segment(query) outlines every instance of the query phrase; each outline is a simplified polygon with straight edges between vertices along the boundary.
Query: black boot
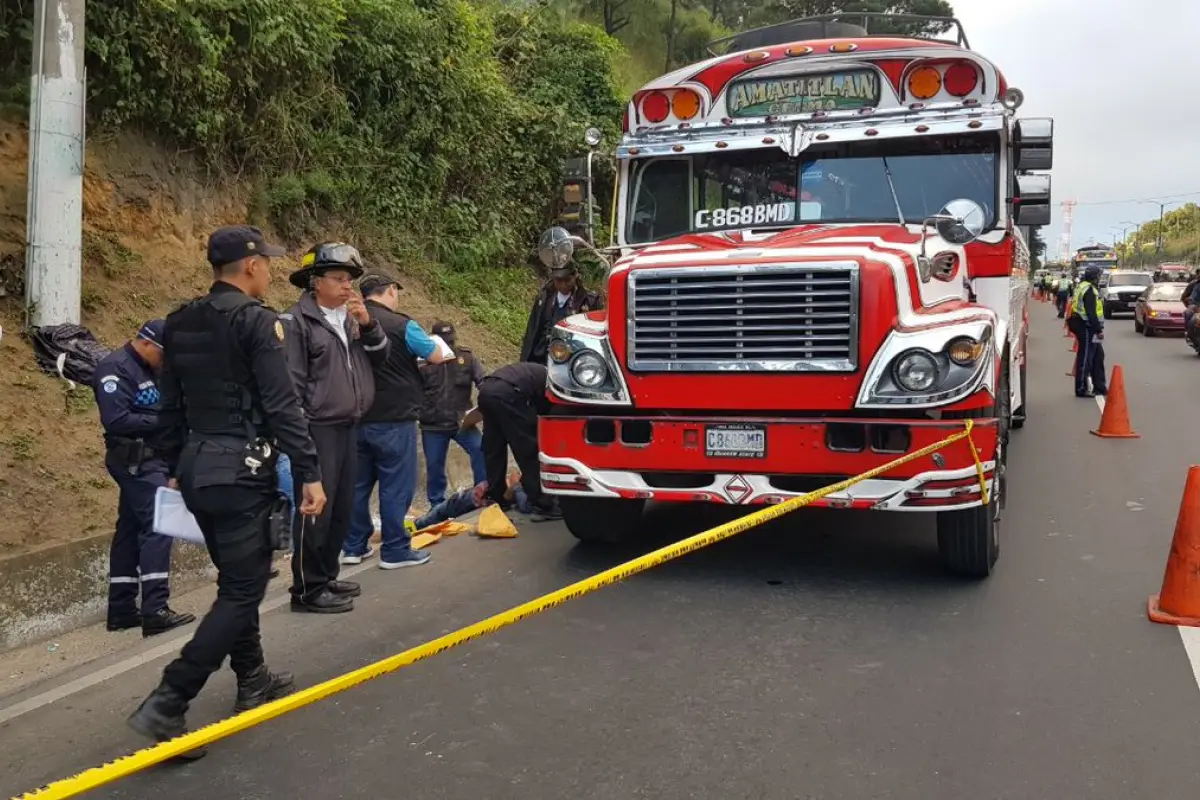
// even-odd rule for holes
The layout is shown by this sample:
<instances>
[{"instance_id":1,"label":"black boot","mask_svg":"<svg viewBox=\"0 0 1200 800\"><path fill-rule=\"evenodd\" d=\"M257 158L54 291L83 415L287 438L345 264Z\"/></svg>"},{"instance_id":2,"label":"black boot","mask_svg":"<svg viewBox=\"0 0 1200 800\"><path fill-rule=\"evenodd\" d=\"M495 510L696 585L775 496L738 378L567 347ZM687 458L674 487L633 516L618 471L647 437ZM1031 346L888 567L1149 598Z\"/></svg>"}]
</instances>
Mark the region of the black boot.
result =
<instances>
[{"instance_id":1,"label":"black boot","mask_svg":"<svg viewBox=\"0 0 1200 800\"><path fill-rule=\"evenodd\" d=\"M127 723L134 731L157 742L164 742L178 737L188 732L185 719L187 703L180 694L163 682L146 698L135 712L128 718ZM193 761L202 758L207 754L207 748L201 747L178 756L178 760Z\"/></svg>"},{"instance_id":2,"label":"black boot","mask_svg":"<svg viewBox=\"0 0 1200 800\"><path fill-rule=\"evenodd\" d=\"M157 612L143 617L142 622L143 638L163 633L172 629L195 621L195 615L188 613L176 613L168 607L164 607Z\"/></svg>"},{"instance_id":3,"label":"black boot","mask_svg":"<svg viewBox=\"0 0 1200 800\"><path fill-rule=\"evenodd\" d=\"M239 675L237 681L237 695L233 712L240 713L255 708L282 697L292 692L294 687L294 680L292 674L287 672L271 673L265 665L260 665L256 670L243 676Z\"/></svg>"},{"instance_id":4,"label":"black boot","mask_svg":"<svg viewBox=\"0 0 1200 800\"><path fill-rule=\"evenodd\" d=\"M142 615L136 610L132 612L116 614L110 612L107 618L106 625L107 631L112 632L136 628L142 626Z\"/></svg>"}]
</instances>

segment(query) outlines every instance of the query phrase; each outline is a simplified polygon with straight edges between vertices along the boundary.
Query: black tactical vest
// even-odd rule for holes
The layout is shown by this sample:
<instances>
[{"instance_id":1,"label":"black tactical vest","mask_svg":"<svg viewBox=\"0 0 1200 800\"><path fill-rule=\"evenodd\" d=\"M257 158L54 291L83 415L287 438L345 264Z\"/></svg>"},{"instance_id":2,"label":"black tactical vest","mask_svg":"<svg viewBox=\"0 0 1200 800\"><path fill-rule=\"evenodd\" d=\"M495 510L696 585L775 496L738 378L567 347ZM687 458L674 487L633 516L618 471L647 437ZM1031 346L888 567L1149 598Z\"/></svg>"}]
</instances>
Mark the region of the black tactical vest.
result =
<instances>
[{"instance_id":1,"label":"black tactical vest","mask_svg":"<svg viewBox=\"0 0 1200 800\"><path fill-rule=\"evenodd\" d=\"M234 323L238 314L252 305L260 305L259 301L241 292L229 291L210 294L189 303L167 317L164 335L164 356L181 386L184 399L186 424L189 430L201 434L234 436L248 438L268 434L261 430L264 417L252 391L253 378L248 356L236 335Z\"/></svg>"}]
</instances>

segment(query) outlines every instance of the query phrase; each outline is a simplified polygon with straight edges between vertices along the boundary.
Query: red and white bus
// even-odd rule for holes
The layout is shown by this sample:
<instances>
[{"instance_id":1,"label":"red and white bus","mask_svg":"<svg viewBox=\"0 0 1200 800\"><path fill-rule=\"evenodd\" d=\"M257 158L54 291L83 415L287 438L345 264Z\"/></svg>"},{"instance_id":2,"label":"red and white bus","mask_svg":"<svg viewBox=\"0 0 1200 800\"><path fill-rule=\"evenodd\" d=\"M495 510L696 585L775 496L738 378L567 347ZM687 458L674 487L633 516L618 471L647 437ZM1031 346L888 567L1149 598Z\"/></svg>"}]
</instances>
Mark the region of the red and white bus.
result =
<instances>
[{"instance_id":1,"label":"red and white bus","mask_svg":"<svg viewBox=\"0 0 1200 800\"><path fill-rule=\"evenodd\" d=\"M971 449L965 440L818 502L831 508L936 513L939 552L950 571L986 577L996 563L1009 429L1023 425L1027 413L1025 359L1029 286L1027 229L1049 223L1053 120L1015 118L1023 98L994 64L970 49L958 20L923 18L924 24L954 33L953 39L875 35L868 29L897 22L892 15L864 15L860 26L832 17L811 18L733 36L725 53L657 79L631 97L619 146L615 257L607 280L608 310L567 318L552 331L547 389L553 408L540 422L541 484L560 499L567 527L582 541L615 541L633 533L647 501L753 504L777 503L880 465L958 432L972 417L991 496L986 507ZM542 260L560 265L582 241L554 228L543 237Z\"/></svg>"}]
</instances>

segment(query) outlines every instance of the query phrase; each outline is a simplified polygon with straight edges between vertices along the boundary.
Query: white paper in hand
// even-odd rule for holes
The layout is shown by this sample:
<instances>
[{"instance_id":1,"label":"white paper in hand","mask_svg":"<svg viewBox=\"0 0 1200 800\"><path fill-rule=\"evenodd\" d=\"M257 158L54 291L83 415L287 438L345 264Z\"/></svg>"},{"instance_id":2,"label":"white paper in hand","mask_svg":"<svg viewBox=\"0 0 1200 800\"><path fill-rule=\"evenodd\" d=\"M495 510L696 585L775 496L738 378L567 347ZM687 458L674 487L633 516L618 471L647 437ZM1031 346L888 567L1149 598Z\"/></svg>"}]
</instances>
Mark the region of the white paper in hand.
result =
<instances>
[{"instance_id":1,"label":"white paper in hand","mask_svg":"<svg viewBox=\"0 0 1200 800\"><path fill-rule=\"evenodd\" d=\"M444 359L450 359L455 357L454 352L440 336L435 334L430 337L437 346L439 352Z\"/></svg>"},{"instance_id":2,"label":"white paper in hand","mask_svg":"<svg viewBox=\"0 0 1200 800\"><path fill-rule=\"evenodd\" d=\"M187 508L179 491L160 486L156 491L154 513L153 528L156 533L203 545L204 541L203 535L194 517Z\"/></svg>"}]
</instances>

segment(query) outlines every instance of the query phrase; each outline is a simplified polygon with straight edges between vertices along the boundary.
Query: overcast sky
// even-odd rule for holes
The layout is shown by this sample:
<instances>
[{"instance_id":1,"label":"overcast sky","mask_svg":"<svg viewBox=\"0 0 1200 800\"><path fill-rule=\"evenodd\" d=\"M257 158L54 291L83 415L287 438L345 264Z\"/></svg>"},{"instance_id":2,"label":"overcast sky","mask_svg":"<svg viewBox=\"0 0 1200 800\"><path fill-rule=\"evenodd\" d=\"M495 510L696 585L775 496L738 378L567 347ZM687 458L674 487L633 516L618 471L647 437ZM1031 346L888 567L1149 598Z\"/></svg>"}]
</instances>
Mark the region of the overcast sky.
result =
<instances>
[{"instance_id":1,"label":"overcast sky","mask_svg":"<svg viewBox=\"0 0 1200 800\"><path fill-rule=\"evenodd\" d=\"M1060 201L1077 200L1071 241L1074 249L1095 241L1112 242L1125 221L1142 222L1159 215L1157 204L1121 202L1136 198L1200 202L1200 0L951 0L973 48L998 66L1011 85L1022 89L1026 98L1018 116L1049 116L1055 119L1054 209L1052 225L1046 230L1049 257L1057 256L1062 217Z\"/></svg>"}]
</instances>

